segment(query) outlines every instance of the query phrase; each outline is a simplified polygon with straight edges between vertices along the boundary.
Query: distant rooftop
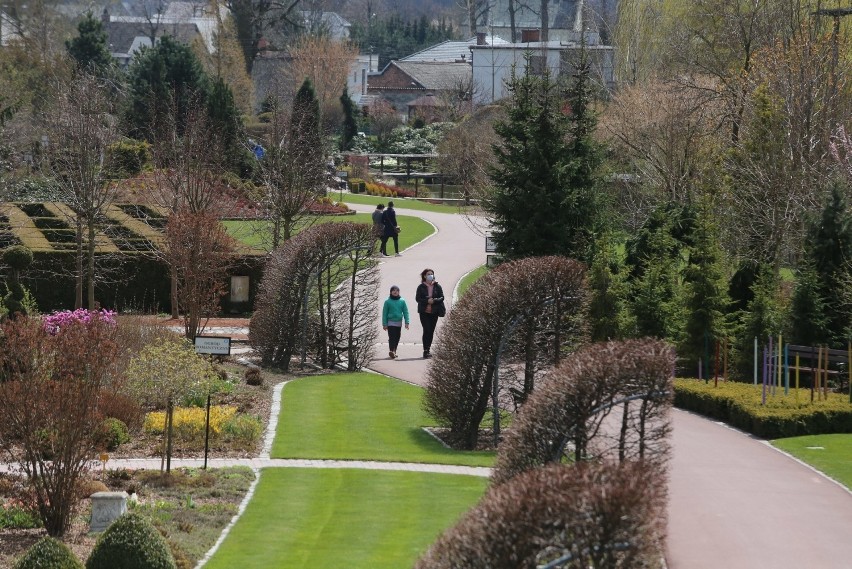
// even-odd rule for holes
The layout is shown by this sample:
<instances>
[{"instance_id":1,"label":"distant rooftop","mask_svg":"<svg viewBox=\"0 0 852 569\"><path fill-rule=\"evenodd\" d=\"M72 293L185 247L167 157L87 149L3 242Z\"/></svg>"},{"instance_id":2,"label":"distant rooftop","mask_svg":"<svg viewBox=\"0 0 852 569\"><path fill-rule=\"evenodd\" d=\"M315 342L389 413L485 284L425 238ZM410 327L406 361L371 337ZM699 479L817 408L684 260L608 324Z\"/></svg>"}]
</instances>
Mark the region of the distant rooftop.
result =
<instances>
[{"instance_id":1,"label":"distant rooftop","mask_svg":"<svg viewBox=\"0 0 852 569\"><path fill-rule=\"evenodd\" d=\"M400 59L399 61L422 62L439 62L452 63L464 59L469 59L470 55L469 46L477 44L477 37L464 41L456 41L448 40ZM484 37L487 45L497 45L508 44L509 42L493 35Z\"/></svg>"}]
</instances>

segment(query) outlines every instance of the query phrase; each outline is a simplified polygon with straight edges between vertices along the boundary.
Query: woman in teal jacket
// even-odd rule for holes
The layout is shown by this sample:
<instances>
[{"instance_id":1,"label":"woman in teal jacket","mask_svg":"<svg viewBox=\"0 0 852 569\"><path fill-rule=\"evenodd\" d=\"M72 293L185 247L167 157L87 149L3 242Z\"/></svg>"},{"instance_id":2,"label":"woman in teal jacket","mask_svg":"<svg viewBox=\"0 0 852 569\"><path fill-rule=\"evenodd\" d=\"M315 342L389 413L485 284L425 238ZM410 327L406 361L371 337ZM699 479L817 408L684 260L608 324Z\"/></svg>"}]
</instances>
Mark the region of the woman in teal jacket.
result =
<instances>
[{"instance_id":1,"label":"woman in teal jacket","mask_svg":"<svg viewBox=\"0 0 852 569\"><path fill-rule=\"evenodd\" d=\"M400 290L398 286L393 285L390 290L390 295L384 302L382 314L382 325L384 330L388 332L389 346L389 357L392 359L396 358L396 352L401 336L401 330L404 321L405 328L409 330L409 314L406 302L400 295Z\"/></svg>"}]
</instances>

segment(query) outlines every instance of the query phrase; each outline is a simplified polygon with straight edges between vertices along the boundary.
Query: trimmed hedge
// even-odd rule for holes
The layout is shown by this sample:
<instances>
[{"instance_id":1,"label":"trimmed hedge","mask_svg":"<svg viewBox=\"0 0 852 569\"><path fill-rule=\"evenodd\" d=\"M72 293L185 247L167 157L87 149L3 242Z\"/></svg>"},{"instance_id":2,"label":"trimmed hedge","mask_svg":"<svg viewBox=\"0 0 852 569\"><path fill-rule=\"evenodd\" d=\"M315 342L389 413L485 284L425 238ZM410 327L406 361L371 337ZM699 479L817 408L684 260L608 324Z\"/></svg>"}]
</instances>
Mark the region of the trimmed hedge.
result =
<instances>
[{"instance_id":1,"label":"trimmed hedge","mask_svg":"<svg viewBox=\"0 0 852 569\"><path fill-rule=\"evenodd\" d=\"M76 558L71 550L62 542L52 537L44 537L33 545L14 566L14 569L83 569L83 564Z\"/></svg>"},{"instance_id":2,"label":"trimmed hedge","mask_svg":"<svg viewBox=\"0 0 852 569\"><path fill-rule=\"evenodd\" d=\"M128 513L123 515L111 525L107 529L99 538L86 564L86 569L176 569L175 560L165 540L147 518L135 513Z\"/></svg>"},{"instance_id":3,"label":"trimmed hedge","mask_svg":"<svg viewBox=\"0 0 852 569\"><path fill-rule=\"evenodd\" d=\"M167 267L156 259L140 254L95 255L103 281L96 284L96 298L102 307L119 311L138 310L149 312L170 312L170 280ZM34 261L21 280L34 297L41 312L74 308L74 256L71 252L34 252ZM227 294L220 302L222 313L243 313L252 310L255 298L262 274L265 257L246 257L237 261L228 275L248 275L250 279L249 302L231 303Z\"/></svg>"},{"instance_id":4,"label":"trimmed hedge","mask_svg":"<svg viewBox=\"0 0 852 569\"><path fill-rule=\"evenodd\" d=\"M775 397L767 393L766 405L762 405L762 386L735 382L720 382L718 386L698 380L677 379L674 383L675 391L674 403L676 407L695 412L724 422L732 426L760 437L770 439L809 435L836 433L852 433L852 407L847 394L829 393L827 400L811 400L810 389L799 388L798 402L794 388L785 396L782 388L777 388Z\"/></svg>"}]
</instances>

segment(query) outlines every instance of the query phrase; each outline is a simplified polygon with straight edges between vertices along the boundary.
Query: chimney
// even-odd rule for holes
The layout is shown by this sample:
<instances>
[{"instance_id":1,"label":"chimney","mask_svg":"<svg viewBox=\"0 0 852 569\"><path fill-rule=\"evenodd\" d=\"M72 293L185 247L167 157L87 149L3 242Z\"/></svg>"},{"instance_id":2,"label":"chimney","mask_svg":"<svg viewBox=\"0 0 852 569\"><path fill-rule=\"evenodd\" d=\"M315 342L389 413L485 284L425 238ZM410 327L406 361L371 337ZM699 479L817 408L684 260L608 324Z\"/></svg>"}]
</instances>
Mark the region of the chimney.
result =
<instances>
[{"instance_id":1,"label":"chimney","mask_svg":"<svg viewBox=\"0 0 852 569\"><path fill-rule=\"evenodd\" d=\"M476 45L481 46L483 45L487 45L486 38L486 33L484 32L477 32L476 35Z\"/></svg>"},{"instance_id":2,"label":"chimney","mask_svg":"<svg viewBox=\"0 0 852 569\"><path fill-rule=\"evenodd\" d=\"M521 32L521 42L524 43L536 42L540 41L540 29L523 29Z\"/></svg>"},{"instance_id":3,"label":"chimney","mask_svg":"<svg viewBox=\"0 0 852 569\"><path fill-rule=\"evenodd\" d=\"M102 13L101 17L101 21L104 23L109 23L110 21L110 15L107 8L105 7Z\"/></svg>"}]
</instances>

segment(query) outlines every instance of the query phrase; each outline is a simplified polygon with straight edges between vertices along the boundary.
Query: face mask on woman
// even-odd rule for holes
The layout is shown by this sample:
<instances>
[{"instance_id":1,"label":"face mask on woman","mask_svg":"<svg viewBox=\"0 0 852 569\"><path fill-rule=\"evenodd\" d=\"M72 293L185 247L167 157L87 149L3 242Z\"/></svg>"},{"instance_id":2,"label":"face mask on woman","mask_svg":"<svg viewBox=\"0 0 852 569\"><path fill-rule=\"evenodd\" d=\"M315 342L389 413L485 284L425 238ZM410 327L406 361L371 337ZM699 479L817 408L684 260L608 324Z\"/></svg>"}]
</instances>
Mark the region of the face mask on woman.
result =
<instances>
[{"instance_id":1,"label":"face mask on woman","mask_svg":"<svg viewBox=\"0 0 852 569\"><path fill-rule=\"evenodd\" d=\"M432 274L428 274L426 277L427 282L433 282L434 280L434 275Z\"/></svg>"}]
</instances>

